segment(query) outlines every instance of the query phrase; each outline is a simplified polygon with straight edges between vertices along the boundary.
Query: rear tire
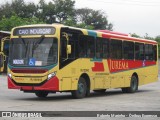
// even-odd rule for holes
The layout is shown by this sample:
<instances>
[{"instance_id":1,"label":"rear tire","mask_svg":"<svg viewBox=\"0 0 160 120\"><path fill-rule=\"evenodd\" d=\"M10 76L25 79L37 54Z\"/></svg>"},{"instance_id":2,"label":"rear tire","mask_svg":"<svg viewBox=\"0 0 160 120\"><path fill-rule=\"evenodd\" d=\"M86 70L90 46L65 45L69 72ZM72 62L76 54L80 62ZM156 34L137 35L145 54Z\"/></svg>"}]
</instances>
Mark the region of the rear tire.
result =
<instances>
[{"instance_id":1,"label":"rear tire","mask_svg":"<svg viewBox=\"0 0 160 120\"><path fill-rule=\"evenodd\" d=\"M87 92L87 85L85 79L82 77L81 76L78 82L77 90L71 92L73 97L77 99L80 99L85 97Z\"/></svg>"},{"instance_id":2,"label":"rear tire","mask_svg":"<svg viewBox=\"0 0 160 120\"><path fill-rule=\"evenodd\" d=\"M40 98L44 98L47 97L47 96L49 92L45 91L37 91L36 90L35 95Z\"/></svg>"},{"instance_id":3,"label":"rear tire","mask_svg":"<svg viewBox=\"0 0 160 120\"><path fill-rule=\"evenodd\" d=\"M133 93L137 91L138 89L138 81L137 77L133 75L131 78L130 87L126 88L122 88L122 92L125 93Z\"/></svg>"}]
</instances>

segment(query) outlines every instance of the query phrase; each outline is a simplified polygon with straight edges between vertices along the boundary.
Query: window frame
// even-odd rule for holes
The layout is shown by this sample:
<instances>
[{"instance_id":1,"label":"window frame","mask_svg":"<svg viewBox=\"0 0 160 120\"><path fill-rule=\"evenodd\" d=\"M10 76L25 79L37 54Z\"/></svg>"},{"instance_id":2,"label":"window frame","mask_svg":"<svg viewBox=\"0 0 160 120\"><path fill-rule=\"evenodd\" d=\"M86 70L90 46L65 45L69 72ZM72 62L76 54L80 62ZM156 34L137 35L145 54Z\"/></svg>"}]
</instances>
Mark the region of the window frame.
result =
<instances>
[{"instance_id":1,"label":"window frame","mask_svg":"<svg viewBox=\"0 0 160 120\"><path fill-rule=\"evenodd\" d=\"M145 52L145 57L144 58L145 58L145 60L147 60L147 61L153 61L154 60L154 47L153 44L145 44L144 46L145 46L145 50L144 51ZM151 52L151 54L152 56L149 56L149 54ZM146 50L146 46L149 46L147 47L148 49ZM149 57L148 59L146 59L147 56ZM152 59L149 58L152 57ZM151 49L150 49L151 46ZM152 50L150 51L150 50Z\"/></svg>"},{"instance_id":2,"label":"window frame","mask_svg":"<svg viewBox=\"0 0 160 120\"><path fill-rule=\"evenodd\" d=\"M110 42L109 45L111 46L109 47L109 56L110 56L110 59L123 59L123 40L120 40L120 39L110 39ZM114 46L112 44L113 41L120 41L121 42L121 51L120 52L121 52L121 55L120 58L117 57L117 56L115 57L116 56L112 57L113 56L113 54L111 54L111 51L113 53L113 51L112 51L112 47ZM116 53L118 55L118 54ZM116 58L117 57L117 58Z\"/></svg>"},{"instance_id":3,"label":"window frame","mask_svg":"<svg viewBox=\"0 0 160 120\"><path fill-rule=\"evenodd\" d=\"M95 52L96 50L95 39L96 41L95 37L87 35L79 35L78 40L78 46L79 50L78 53L79 58L95 58ZM93 43L92 46L93 44L93 49L90 51L93 51L93 57L90 57L88 53L89 51L88 52L89 48L90 48L92 47L88 47L89 43L90 42L88 41L92 41L93 38ZM83 53L81 51L80 42L80 40L81 42L80 37L82 37L82 36L87 38L84 39L83 40L84 54L86 55L82 56L79 54ZM88 38L92 38L90 40ZM87 42L87 45L84 44L86 44ZM85 40L85 41L84 42L84 40ZM86 43L85 42L86 40ZM90 55L91 55L91 54L90 53Z\"/></svg>"},{"instance_id":4,"label":"window frame","mask_svg":"<svg viewBox=\"0 0 160 120\"><path fill-rule=\"evenodd\" d=\"M144 60L145 56L144 43L136 42L135 43L134 47L135 45L134 49L135 53L134 51L135 60ZM140 57L137 59L136 54L136 45L138 44L142 44L143 46L143 59L139 59ZM138 52L139 52L140 55L140 48Z\"/></svg>"},{"instance_id":5,"label":"window frame","mask_svg":"<svg viewBox=\"0 0 160 120\"><path fill-rule=\"evenodd\" d=\"M123 55L122 56L124 60L134 60L135 58L135 42L133 41L123 41L122 45L123 43L122 53ZM133 44L132 47L132 53L133 57L131 58L127 57L129 58L125 58L124 52L126 51L124 49L125 43L132 43ZM129 54L128 52L127 54Z\"/></svg>"},{"instance_id":6,"label":"window frame","mask_svg":"<svg viewBox=\"0 0 160 120\"><path fill-rule=\"evenodd\" d=\"M95 44L96 43L96 58L99 59L108 59L109 57L109 49L110 39L108 38L97 37L96 40ZM100 43L100 47L102 51L102 53L99 51L97 50L98 46L98 41ZM108 47L107 48L106 55L108 56L104 56L105 54L104 55L105 51L104 49L106 48L103 46L104 44ZM97 55L98 55L98 52L101 54L99 58ZM106 43L107 44L105 44L105 43Z\"/></svg>"}]
</instances>

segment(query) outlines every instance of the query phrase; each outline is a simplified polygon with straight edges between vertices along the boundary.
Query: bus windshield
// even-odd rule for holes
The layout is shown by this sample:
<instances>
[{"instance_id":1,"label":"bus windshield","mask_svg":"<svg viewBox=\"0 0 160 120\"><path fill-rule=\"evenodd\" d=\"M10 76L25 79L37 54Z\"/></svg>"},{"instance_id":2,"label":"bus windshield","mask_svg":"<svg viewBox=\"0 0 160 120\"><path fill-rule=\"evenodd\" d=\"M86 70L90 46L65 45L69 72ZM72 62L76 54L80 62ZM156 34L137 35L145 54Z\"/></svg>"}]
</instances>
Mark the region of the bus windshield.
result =
<instances>
[{"instance_id":1,"label":"bus windshield","mask_svg":"<svg viewBox=\"0 0 160 120\"><path fill-rule=\"evenodd\" d=\"M49 38L41 37L39 38L17 38L11 39L10 49L9 53L9 64L13 66L33 66L31 67L38 66L45 66L52 65L57 63L58 49L57 39L55 38Z\"/></svg>"}]
</instances>

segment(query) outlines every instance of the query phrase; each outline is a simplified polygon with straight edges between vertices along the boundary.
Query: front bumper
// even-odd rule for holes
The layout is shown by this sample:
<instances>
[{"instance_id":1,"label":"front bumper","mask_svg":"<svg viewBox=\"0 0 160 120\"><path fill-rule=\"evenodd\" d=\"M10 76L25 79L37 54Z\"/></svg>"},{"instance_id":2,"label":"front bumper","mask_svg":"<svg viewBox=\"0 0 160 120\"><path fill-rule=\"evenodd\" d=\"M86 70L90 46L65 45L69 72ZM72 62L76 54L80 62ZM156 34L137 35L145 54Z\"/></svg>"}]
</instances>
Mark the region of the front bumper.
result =
<instances>
[{"instance_id":1,"label":"front bumper","mask_svg":"<svg viewBox=\"0 0 160 120\"><path fill-rule=\"evenodd\" d=\"M55 75L54 77L48 80L43 84L39 86L33 85L35 84L31 85L26 85L20 86L22 85L17 85L9 76L8 79L8 89L19 89L23 91L42 91L40 90L45 91L59 91L59 80Z\"/></svg>"}]
</instances>

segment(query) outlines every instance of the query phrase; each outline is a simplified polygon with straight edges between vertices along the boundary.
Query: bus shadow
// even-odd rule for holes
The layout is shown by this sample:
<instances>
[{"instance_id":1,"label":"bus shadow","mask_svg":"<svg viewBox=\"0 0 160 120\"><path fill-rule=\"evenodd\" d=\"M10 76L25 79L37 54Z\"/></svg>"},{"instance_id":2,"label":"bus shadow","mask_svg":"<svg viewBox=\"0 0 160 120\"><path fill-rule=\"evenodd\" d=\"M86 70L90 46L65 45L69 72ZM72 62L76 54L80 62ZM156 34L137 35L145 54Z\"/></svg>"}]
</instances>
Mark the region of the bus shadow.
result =
<instances>
[{"instance_id":1,"label":"bus shadow","mask_svg":"<svg viewBox=\"0 0 160 120\"><path fill-rule=\"evenodd\" d=\"M37 96L30 98L32 97L25 98L27 97L23 98L18 98L15 100L20 100L35 101L58 101L75 100L77 100L73 98L71 94L68 93L64 95L65 94L61 94L59 93L57 94L51 94L47 97L45 98L41 98L35 97ZM91 92L89 96L88 96L83 99L90 99L100 97L110 97L114 96L118 95L116 96L123 95L134 95L143 93L155 91L153 90L139 90L135 93L124 93L120 90L112 90L114 91L109 90L111 91L107 91L104 93L99 93Z\"/></svg>"},{"instance_id":2,"label":"bus shadow","mask_svg":"<svg viewBox=\"0 0 160 120\"><path fill-rule=\"evenodd\" d=\"M111 91L107 91L104 93L96 93L92 92L90 95L89 97L88 95L88 98L97 97L104 97L102 96L107 97L111 96L112 98L112 96L121 95L131 95L136 94L134 95L142 93L154 91L152 90L138 90L137 92L133 93L124 93L120 90L112 90L114 91L109 90Z\"/></svg>"}]
</instances>

